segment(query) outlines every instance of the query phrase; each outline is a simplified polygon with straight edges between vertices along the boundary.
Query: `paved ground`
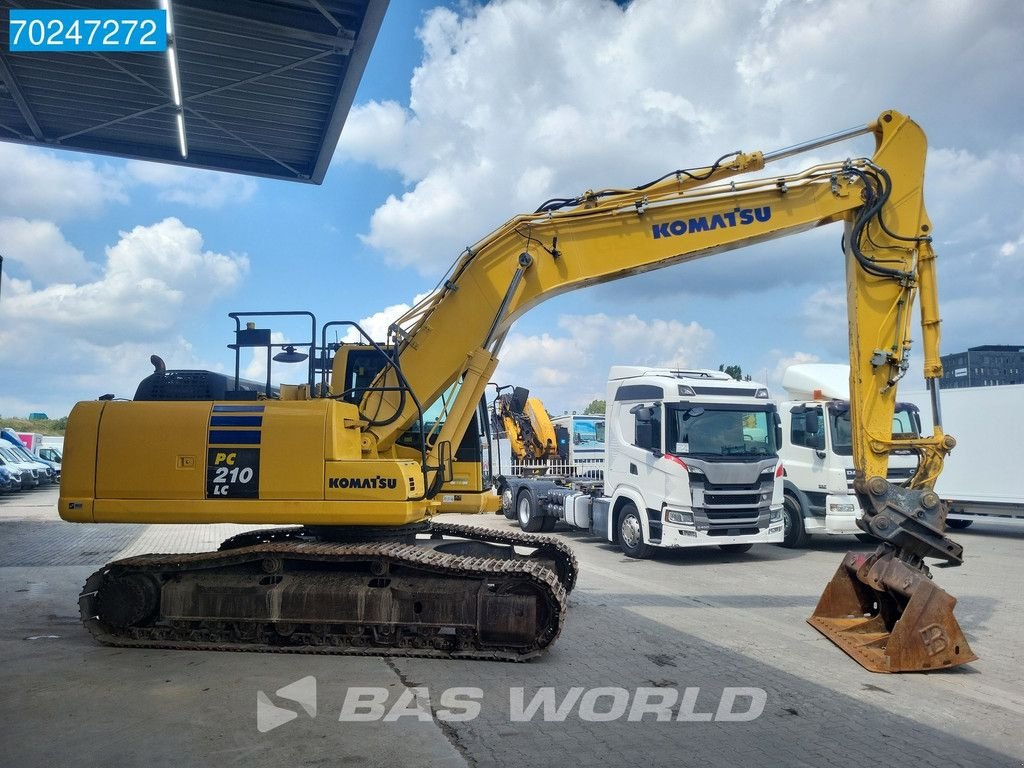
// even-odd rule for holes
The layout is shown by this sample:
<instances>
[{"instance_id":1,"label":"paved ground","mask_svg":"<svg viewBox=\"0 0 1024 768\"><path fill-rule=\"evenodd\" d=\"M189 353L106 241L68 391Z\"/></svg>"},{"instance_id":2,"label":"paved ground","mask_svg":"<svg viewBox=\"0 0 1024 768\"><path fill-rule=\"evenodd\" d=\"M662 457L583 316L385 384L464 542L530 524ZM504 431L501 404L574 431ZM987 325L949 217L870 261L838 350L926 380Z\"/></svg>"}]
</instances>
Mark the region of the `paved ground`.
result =
<instances>
[{"instance_id":1,"label":"paved ground","mask_svg":"<svg viewBox=\"0 0 1024 768\"><path fill-rule=\"evenodd\" d=\"M583 568L566 629L550 654L530 664L511 664L110 649L95 644L78 624L76 596L87 575L105 561L130 552L202 550L240 529L235 526L80 526L55 520L55 489L0 498L0 656L5 660L0 702L0 765L299 765L387 766L592 765L811 766L865 764L1020 766L1024 753L1022 671L1019 647L1024 611L1019 599L1024 529L980 525L956 535L968 552L964 568L935 571L938 583L960 600L956 613L980 661L944 673L886 676L865 672L803 622L852 541L816 541L812 549L792 552L768 545L738 557L712 551L671 553L650 561L627 560L617 550L579 533L561 533L574 548ZM479 689L479 717L462 723L405 716L393 722L338 722L343 703L355 686L387 689L385 711L408 703L410 689L427 688L435 713L444 708L440 694L452 687ZM593 722L591 715L610 711L638 688L656 688L670 698L697 697L672 706L670 721L617 719ZM750 722L698 721L686 713L715 713L726 687L763 689L764 714ZM520 689L526 701L550 685L557 700L578 696L561 721L512 721L512 700ZM297 718L263 734L257 728L257 694L262 691L270 702L298 711ZM274 692L307 676L317 680L315 718ZM474 520L493 527L511 525L501 517ZM734 711L746 711L752 699L740 697Z\"/></svg>"}]
</instances>

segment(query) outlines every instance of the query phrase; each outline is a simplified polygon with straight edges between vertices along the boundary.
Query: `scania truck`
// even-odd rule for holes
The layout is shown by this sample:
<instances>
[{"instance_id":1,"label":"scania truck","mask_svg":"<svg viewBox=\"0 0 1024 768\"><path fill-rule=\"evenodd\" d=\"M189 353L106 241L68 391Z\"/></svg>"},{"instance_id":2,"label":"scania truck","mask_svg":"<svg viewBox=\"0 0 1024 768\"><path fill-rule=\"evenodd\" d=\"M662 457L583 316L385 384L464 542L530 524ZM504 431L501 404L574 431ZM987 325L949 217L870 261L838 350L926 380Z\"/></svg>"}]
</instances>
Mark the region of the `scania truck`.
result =
<instances>
[{"instance_id":1,"label":"scania truck","mask_svg":"<svg viewBox=\"0 0 1024 768\"><path fill-rule=\"evenodd\" d=\"M627 557L644 558L657 548L716 546L731 552L746 552L756 543L780 543L783 538L782 501L782 466L777 451L781 435L780 419L765 386L754 382L740 382L721 372L706 370L682 370L636 366L612 366L608 380L605 425L606 447L602 478L505 477L505 515L516 518L525 531L551 531L559 521L618 544Z\"/></svg>"}]
</instances>

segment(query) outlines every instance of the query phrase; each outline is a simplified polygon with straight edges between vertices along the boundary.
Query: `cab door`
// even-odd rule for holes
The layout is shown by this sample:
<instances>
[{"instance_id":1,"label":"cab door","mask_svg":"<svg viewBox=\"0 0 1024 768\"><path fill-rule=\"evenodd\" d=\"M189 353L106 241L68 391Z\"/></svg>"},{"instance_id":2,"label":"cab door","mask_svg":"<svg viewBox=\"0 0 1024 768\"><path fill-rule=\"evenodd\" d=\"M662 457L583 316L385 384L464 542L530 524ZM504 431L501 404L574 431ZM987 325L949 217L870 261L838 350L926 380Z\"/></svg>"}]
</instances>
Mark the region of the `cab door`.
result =
<instances>
[{"instance_id":1,"label":"cab door","mask_svg":"<svg viewBox=\"0 0 1024 768\"><path fill-rule=\"evenodd\" d=\"M788 477L796 486L805 492L816 515L824 514L825 497L828 491L826 430L827 423L823 416L823 408L819 405L799 405L791 408L789 415L789 433L788 437L791 449L785 461L785 466Z\"/></svg>"}]
</instances>

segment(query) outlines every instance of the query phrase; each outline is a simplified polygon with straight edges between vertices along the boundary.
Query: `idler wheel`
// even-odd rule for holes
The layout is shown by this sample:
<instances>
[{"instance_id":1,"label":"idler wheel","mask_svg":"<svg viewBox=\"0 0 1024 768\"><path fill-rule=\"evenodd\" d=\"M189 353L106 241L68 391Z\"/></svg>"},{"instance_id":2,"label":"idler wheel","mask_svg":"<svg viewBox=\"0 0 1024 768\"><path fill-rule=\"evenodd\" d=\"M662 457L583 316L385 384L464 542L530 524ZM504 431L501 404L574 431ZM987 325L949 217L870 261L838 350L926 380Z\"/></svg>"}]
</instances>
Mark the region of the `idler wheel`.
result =
<instances>
[{"instance_id":1,"label":"idler wheel","mask_svg":"<svg viewBox=\"0 0 1024 768\"><path fill-rule=\"evenodd\" d=\"M159 586L152 577L141 574L128 574L110 577L103 582L97 594L97 610L100 621L106 624L117 627L128 627L142 623L155 614L159 605Z\"/></svg>"}]
</instances>

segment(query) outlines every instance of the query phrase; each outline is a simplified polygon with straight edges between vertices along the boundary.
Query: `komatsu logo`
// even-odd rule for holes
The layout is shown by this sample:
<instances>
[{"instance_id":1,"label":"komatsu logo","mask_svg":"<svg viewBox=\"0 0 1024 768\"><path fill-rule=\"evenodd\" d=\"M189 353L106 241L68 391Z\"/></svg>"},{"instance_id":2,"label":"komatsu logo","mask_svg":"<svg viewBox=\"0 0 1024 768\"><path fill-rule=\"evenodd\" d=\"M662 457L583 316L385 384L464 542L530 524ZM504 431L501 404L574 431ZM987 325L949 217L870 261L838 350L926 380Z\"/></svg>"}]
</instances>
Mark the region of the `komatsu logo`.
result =
<instances>
[{"instance_id":1,"label":"komatsu logo","mask_svg":"<svg viewBox=\"0 0 1024 768\"><path fill-rule=\"evenodd\" d=\"M756 208L735 208L731 211L705 216L686 218L652 225L653 239L707 231L749 225L755 222L766 222L770 220L772 214L770 205Z\"/></svg>"},{"instance_id":2,"label":"komatsu logo","mask_svg":"<svg viewBox=\"0 0 1024 768\"><path fill-rule=\"evenodd\" d=\"M397 480L393 478L388 478L381 476L363 478L355 477L348 478L344 477L339 478L335 477L329 478L328 482L329 488L335 489L356 488L381 489L393 489L397 488Z\"/></svg>"}]
</instances>

